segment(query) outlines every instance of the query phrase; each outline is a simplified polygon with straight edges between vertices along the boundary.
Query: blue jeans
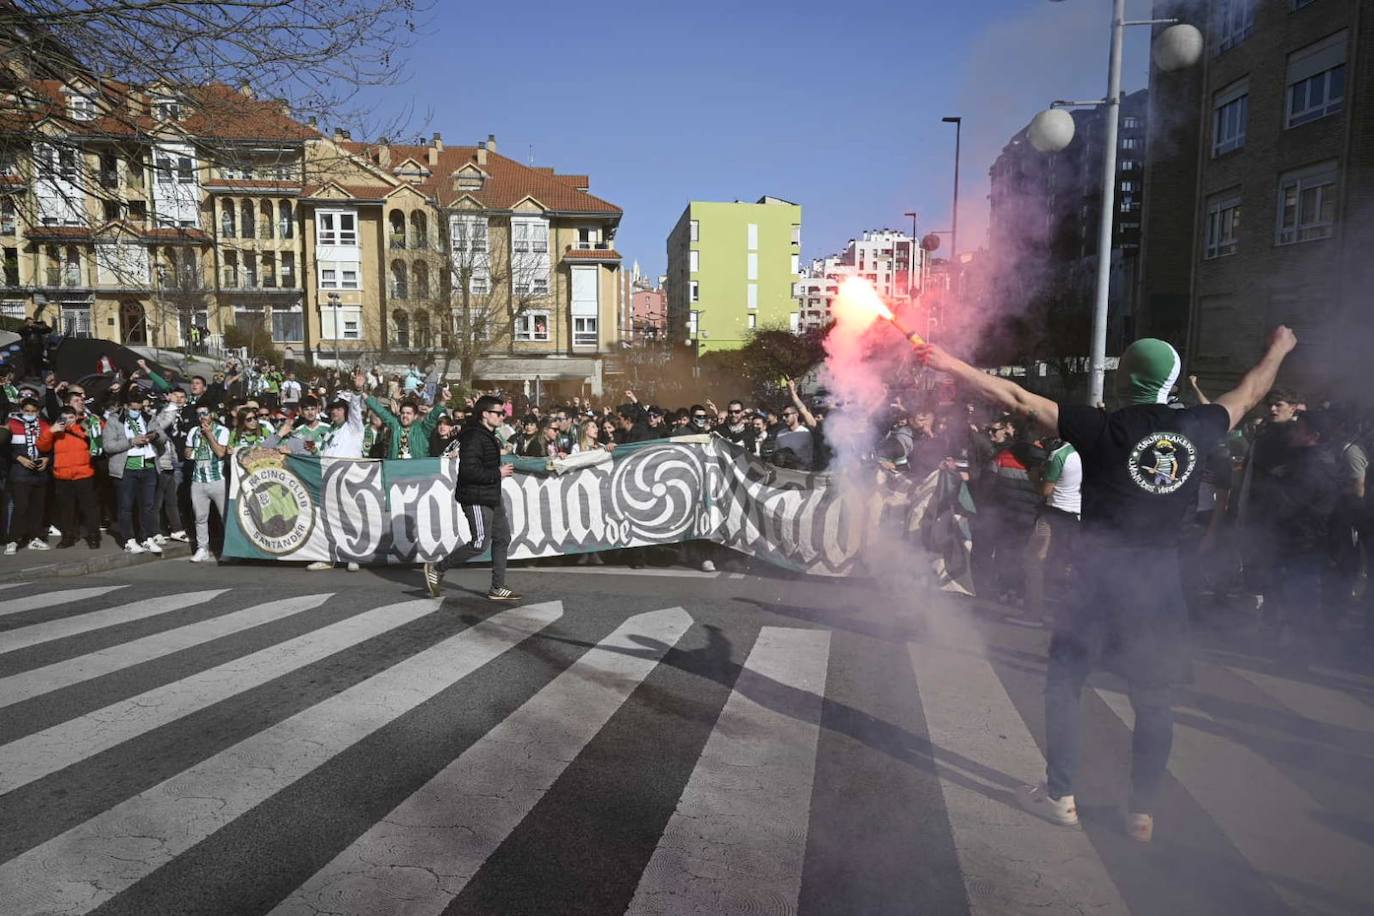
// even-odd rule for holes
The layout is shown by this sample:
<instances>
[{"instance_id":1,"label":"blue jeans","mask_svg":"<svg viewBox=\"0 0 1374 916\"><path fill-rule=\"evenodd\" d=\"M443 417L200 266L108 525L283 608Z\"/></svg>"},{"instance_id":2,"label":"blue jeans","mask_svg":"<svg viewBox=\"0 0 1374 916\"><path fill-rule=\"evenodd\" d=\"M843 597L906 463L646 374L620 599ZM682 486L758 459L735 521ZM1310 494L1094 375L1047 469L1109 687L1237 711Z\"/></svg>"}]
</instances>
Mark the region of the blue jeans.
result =
<instances>
[{"instance_id":1,"label":"blue jeans","mask_svg":"<svg viewBox=\"0 0 1374 916\"><path fill-rule=\"evenodd\" d=\"M140 469L130 469L126 467L118 483L117 495L118 505L118 525L121 542L134 538L134 512L137 507L138 525L143 540L158 534L157 508L158 471L154 466Z\"/></svg>"},{"instance_id":2,"label":"blue jeans","mask_svg":"<svg viewBox=\"0 0 1374 916\"><path fill-rule=\"evenodd\" d=\"M1069 640L1057 640L1050 655L1045 692L1047 762L1047 786L1049 794L1056 798L1071 794L1081 755L1081 695L1084 683L1093 666L1088 649ZM1131 683L1129 693L1135 716L1132 744L1131 796L1128 810L1133 813L1151 813L1166 771L1173 735L1172 689L1169 685L1140 685Z\"/></svg>"}]
</instances>

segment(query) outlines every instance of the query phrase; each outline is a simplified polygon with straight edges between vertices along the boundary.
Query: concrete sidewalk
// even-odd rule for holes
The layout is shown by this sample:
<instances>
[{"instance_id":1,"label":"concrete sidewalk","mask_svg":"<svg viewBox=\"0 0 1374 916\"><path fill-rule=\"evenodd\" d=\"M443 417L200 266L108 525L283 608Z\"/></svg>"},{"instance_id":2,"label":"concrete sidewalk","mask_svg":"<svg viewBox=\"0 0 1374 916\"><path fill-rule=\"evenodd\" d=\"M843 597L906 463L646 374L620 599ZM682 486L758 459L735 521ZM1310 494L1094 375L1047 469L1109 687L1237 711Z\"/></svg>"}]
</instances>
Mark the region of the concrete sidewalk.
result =
<instances>
[{"instance_id":1,"label":"concrete sidewalk","mask_svg":"<svg viewBox=\"0 0 1374 916\"><path fill-rule=\"evenodd\" d=\"M101 546L93 551L83 540L70 548L56 549L57 538L49 538L47 542L53 549L41 551L22 548L13 556L0 555L0 581L54 577L68 577L90 575L161 560L191 556L191 550L188 544L172 541L165 543L162 556L148 553L132 554L124 552L113 536L106 533L102 539Z\"/></svg>"}]
</instances>

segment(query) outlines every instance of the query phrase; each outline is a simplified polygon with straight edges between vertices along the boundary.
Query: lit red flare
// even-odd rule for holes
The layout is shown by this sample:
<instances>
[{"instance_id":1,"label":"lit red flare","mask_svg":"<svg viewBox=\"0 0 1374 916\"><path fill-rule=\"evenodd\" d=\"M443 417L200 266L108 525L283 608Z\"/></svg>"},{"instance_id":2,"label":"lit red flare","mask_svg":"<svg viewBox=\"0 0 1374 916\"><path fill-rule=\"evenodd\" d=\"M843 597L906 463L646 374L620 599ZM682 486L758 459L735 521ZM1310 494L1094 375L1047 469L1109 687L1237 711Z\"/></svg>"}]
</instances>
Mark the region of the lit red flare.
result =
<instances>
[{"instance_id":1,"label":"lit red flare","mask_svg":"<svg viewBox=\"0 0 1374 916\"><path fill-rule=\"evenodd\" d=\"M860 277L849 277L841 283L832 311L838 321L861 330L866 328L879 318L886 320L895 327L915 346L924 345L924 340L917 334L908 330L901 324L870 282Z\"/></svg>"}]
</instances>

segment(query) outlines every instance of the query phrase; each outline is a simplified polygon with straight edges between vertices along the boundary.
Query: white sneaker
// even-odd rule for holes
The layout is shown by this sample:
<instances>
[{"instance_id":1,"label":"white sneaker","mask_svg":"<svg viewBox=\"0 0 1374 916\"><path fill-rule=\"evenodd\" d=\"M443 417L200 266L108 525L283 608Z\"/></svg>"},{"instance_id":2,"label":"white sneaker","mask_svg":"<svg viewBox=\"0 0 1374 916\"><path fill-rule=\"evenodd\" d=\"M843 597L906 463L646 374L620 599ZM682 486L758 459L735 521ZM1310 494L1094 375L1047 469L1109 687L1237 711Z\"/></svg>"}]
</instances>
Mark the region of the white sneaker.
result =
<instances>
[{"instance_id":1,"label":"white sneaker","mask_svg":"<svg viewBox=\"0 0 1374 916\"><path fill-rule=\"evenodd\" d=\"M4 555L8 556L12 556L16 555L18 548L18 544L15 542L10 542L5 545L4 551Z\"/></svg>"},{"instance_id":2,"label":"white sneaker","mask_svg":"<svg viewBox=\"0 0 1374 916\"><path fill-rule=\"evenodd\" d=\"M1023 786L1017 793L1018 802L1023 809L1041 818L1062 826L1074 827L1080 825L1074 796L1066 795L1058 799L1051 798L1045 786Z\"/></svg>"},{"instance_id":3,"label":"white sneaker","mask_svg":"<svg viewBox=\"0 0 1374 916\"><path fill-rule=\"evenodd\" d=\"M191 562L199 563L212 561L213 557L206 547L198 548L190 559Z\"/></svg>"},{"instance_id":4,"label":"white sneaker","mask_svg":"<svg viewBox=\"0 0 1374 916\"><path fill-rule=\"evenodd\" d=\"M156 538L149 538L142 543L145 550L156 555L160 555L163 553L161 545L157 542Z\"/></svg>"},{"instance_id":5,"label":"white sneaker","mask_svg":"<svg viewBox=\"0 0 1374 916\"><path fill-rule=\"evenodd\" d=\"M125 542L123 549L125 552L133 554L141 554L147 552L143 546L133 539L131 538Z\"/></svg>"},{"instance_id":6,"label":"white sneaker","mask_svg":"<svg viewBox=\"0 0 1374 916\"><path fill-rule=\"evenodd\" d=\"M304 569L311 571L323 571L333 569L333 564L325 561L316 561L307 565Z\"/></svg>"},{"instance_id":7,"label":"white sneaker","mask_svg":"<svg viewBox=\"0 0 1374 916\"><path fill-rule=\"evenodd\" d=\"M716 567L714 562L708 559L701 562L700 567L701 571L706 572L716 572Z\"/></svg>"},{"instance_id":8,"label":"white sneaker","mask_svg":"<svg viewBox=\"0 0 1374 916\"><path fill-rule=\"evenodd\" d=\"M35 538L27 544L28 549L45 551L51 549L44 539Z\"/></svg>"},{"instance_id":9,"label":"white sneaker","mask_svg":"<svg viewBox=\"0 0 1374 916\"><path fill-rule=\"evenodd\" d=\"M347 565L347 570L350 572L355 572L359 571L360 567L358 563L354 562L349 562Z\"/></svg>"},{"instance_id":10,"label":"white sneaker","mask_svg":"<svg viewBox=\"0 0 1374 916\"><path fill-rule=\"evenodd\" d=\"M1127 813L1125 821L1125 829L1128 836L1137 841L1143 843L1151 843L1153 831L1153 819L1151 815L1140 813Z\"/></svg>"},{"instance_id":11,"label":"white sneaker","mask_svg":"<svg viewBox=\"0 0 1374 916\"><path fill-rule=\"evenodd\" d=\"M184 530L179 530L171 533L169 537L172 540L185 543L189 541L189 537Z\"/></svg>"},{"instance_id":12,"label":"white sneaker","mask_svg":"<svg viewBox=\"0 0 1374 916\"><path fill-rule=\"evenodd\" d=\"M156 543L158 546L162 546L166 544L167 540L166 536L159 534L153 536L152 541Z\"/></svg>"},{"instance_id":13,"label":"white sneaker","mask_svg":"<svg viewBox=\"0 0 1374 916\"><path fill-rule=\"evenodd\" d=\"M49 537L62 537L62 532L55 526L50 526L48 534Z\"/></svg>"}]
</instances>

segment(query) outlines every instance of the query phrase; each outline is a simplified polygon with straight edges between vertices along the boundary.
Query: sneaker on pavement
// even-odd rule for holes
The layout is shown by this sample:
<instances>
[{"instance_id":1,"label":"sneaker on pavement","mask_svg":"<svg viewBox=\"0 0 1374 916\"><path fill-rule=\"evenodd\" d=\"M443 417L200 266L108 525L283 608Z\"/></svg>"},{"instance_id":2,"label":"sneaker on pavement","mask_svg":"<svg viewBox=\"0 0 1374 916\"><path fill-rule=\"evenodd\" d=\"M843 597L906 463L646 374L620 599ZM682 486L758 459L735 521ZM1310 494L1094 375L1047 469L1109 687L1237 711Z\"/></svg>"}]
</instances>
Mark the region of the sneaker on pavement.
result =
<instances>
[{"instance_id":1,"label":"sneaker on pavement","mask_svg":"<svg viewBox=\"0 0 1374 916\"><path fill-rule=\"evenodd\" d=\"M316 561L307 565L304 569L311 571L321 571L333 569L333 564L325 561Z\"/></svg>"},{"instance_id":2,"label":"sneaker on pavement","mask_svg":"<svg viewBox=\"0 0 1374 916\"><path fill-rule=\"evenodd\" d=\"M48 533L48 537L60 537L63 533L55 526L50 526Z\"/></svg>"},{"instance_id":3,"label":"sneaker on pavement","mask_svg":"<svg viewBox=\"0 0 1374 916\"><path fill-rule=\"evenodd\" d=\"M185 543L189 542L189 535L183 530L179 530L171 533L168 537L172 540Z\"/></svg>"},{"instance_id":4,"label":"sneaker on pavement","mask_svg":"<svg viewBox=\"0 0 1374 916\"><path fill-rule=\"evenodd\" d=\"M492 587L486 595L490 600L505 601L513 601L520 600L522 596L505 587Z\"/></svg>"},{"instance_id":5,"label":"sneaker on pavement","mask_svg":"<svg viewBox=\"0 0 1374 916\"><path fill-rule=\"evenodd\" d=\"M5 545L4 551L4 555L9 556L17 555L18 545L16 542L10 542Z\"/></svg>"},{"instance_id":6,"label":"sneaker on pavement","mask_svg":"<svg viewBox=\"0 0 1374 916\"><path fill-rule=\"evenodd\" d=\"M165 545L167 541L167 537L159 533L160 534L155 535L151 540L159 546Z\"/></svg>"},{"instance_id":7,"label":"sneaker on pavement","mask_svg":"<svg viewBox=\"0 0 1374 916\"><path fill-rule=\"evenodd\" d=\"M151 553L159 555L163 553L162 548L155 538L149 538L142 543L145 550Z\"/></svg>"},{"instance_id":8,"label":"sneaker on pavement","mask_svg":"<svg viewBox=\"0 0 1374 916\"><path fill-rule=\"evenodd\" d=\"M1017 793L1018 802L1023 809L1041 818L1062 826L1079 826L1079 820L1074 796L1066 795L1058 799L1051 798L1045 786L1024 786Z\"/></svg>"},{"instance_id":9,"label":"sneaker on pavement","mask_svg":"<svg viewBox=\"0 0 1374 916\"><path fill-rule=\"evenodd\" d=\"M207 548L202 547L196 550L190 560L192 562L199 563L212 561L213 557Z\"/></svg>"},{"instance_id":10,"label":"sneaker on pavement","mask_svg":"<svg viewBox=\"0 0 1374 916\"><path fill-rule=\"evenodd\" d=\"M701 562L700 567L701 571L706 572L716 572L716 567L714 562L708 559Z\"/></svg>"},{"instance_id":11,"label":"sneaker on pavement","mask_svg":"<svg viewBox=\"0 0 1374 916\"><path fill-rule=\"evenodd\" d=\"M347 565L347 570L350 572L355 572L359 571L360 567L358 563L354 562L348 562Z\"/></svg>"},{"instance_id":12,"label":"sneaker on pavement","mask_svg":"<svg viewBox=\"0 0 1374 916\"><path fill-rule=\"evenodd\" d=\"M1138 842L1145 843L1151 842L1153 831L1153 819L1151 815L1140 813L1127 813L1125 827L1127 835Z\"/></svg>"},{"instance_id":13,"label":"sneaker on pavement","mask_svg":"<svg viewBox=\"0 0 1374 916\"><path fill-rule=\"evenodd\" d=\"M28 549L44 551L51 549L44 539L34 538L27 545Z\"/></svg>"},{"instance_id":14,"label":"sneaker on pavement","mask_svg":"<svg viewBox=\"0 0 1374 916\"><path fill-rule=\"evenodd\" d=\"M148 551L135 540L131 538L124 543L123 548L125 552L133 554L141 554Z\"/></svg>"},{"instance_id":15,"label":"sneaker on pavement","mask_svg":"<svg viewBox=\"0 0 1374 916\"><path fill-rule=\"evenodd\" d=\"M436 564L426 563L423 568L426 587L431 597L439 598L441 595L443 572Z\"/></svg>"}]
</instances>

